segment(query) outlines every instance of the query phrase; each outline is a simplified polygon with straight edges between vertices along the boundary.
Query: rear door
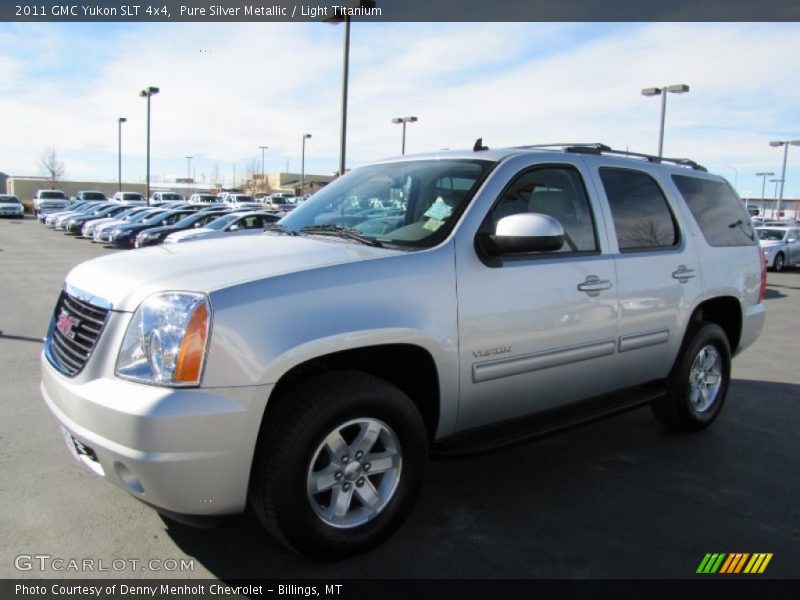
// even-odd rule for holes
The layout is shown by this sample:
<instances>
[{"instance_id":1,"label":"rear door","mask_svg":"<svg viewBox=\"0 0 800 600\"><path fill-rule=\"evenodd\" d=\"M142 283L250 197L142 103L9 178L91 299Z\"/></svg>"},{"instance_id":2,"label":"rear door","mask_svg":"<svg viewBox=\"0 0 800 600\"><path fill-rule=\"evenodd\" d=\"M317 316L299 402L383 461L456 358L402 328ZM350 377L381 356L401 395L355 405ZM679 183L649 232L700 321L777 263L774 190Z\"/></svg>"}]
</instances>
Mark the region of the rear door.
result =
<instances>
[{"instance_id":1,"label":"rear door","mask_svg":"<svg viewBox=\"0 0 800 600\"><path fill-rule=\"evenodd\" d=\"M619 328L617 353L610 383L614 389L622 389L667 377L682 342L684 325L689 313L702 293L702 284L694 242L691 235L679 225L678 214L685 221L677 203L665 188L670 182L661 182L657 172L645 165L638 169L630 163L602 157L593 172L595 184L604 203L616 268L619 300Z\"/></svg>"}]
</instances>

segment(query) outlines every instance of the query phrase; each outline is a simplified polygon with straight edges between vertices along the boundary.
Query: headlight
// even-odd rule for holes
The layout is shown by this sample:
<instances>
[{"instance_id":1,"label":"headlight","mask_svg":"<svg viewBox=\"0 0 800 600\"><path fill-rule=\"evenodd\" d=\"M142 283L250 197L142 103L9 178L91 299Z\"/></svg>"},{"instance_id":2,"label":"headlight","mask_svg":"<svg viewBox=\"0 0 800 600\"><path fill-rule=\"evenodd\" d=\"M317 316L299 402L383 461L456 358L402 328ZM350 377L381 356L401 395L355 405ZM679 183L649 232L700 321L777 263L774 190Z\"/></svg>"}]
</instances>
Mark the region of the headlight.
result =
<instances>
[{"instance_id":1,"label":"headlight","mask_svg":"<svg viewBox=\"0 0 800 600\"><path fill-rule=\"evenodd\" d=\"M172 386L199 385L202 374L210 325L210 308L208 299L204 294L188 292L164 292L150 296L137 309L127 329L117 360L116 376L141 382Z\"/></svg>"},{"instance_id":2,"label":"headlight","mask_svg":"<svg viewBox=\"0 0 800 600\"><path fill-rule=\"evenodd\" d=\"M123 230L113 230L110 235L110 239L112 240L116 239L121 236L125 233Z\"/></svg>"}]
</instances>

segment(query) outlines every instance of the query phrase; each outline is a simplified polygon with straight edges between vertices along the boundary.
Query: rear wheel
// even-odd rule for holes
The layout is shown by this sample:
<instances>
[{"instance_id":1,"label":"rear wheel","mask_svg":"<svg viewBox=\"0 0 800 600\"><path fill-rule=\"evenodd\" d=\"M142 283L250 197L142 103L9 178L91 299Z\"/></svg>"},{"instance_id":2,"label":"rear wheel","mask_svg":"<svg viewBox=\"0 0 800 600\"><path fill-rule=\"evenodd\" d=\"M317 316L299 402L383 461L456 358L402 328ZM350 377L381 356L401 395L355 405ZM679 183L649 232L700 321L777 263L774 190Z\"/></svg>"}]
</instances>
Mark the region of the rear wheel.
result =
<instances>
[{"instance_id":1,"label":"rear wheel","mask_svg":"<svg viewBox=\"0 0 800 600\"><path fill-rule=\"evenodd\" d=\"M716 324L701 322L692 327L687 335L676 363L669 377L667 393L665 397L655 401L652 406L656 418L668 429L682 431L699 431L709 426L717 417L722 407L727 393L730 377L731 355L728 339L723 329Z\"/></svg>"},{"instance_id":2,"label":"rear wheel","mask_svg":"<svg viewBox=\"0 0 800 600\"><path fill-rule=\"evenodd\" d=\"M773 264L773 270L776 272L780 272L784 269L785 263L785 259L783 253L778 253L775 257Z\"/></svg>"},{"instance_id":3,"label":"rear wheel","mask_svg":"<svg viewBox=\"0 0 800 600\"><path fill-rule=\"evenodd\" d=\"M251 503L260 520L275 537L296 551L322 559L342 558L369 550L391 536L406 518L417 496L427 458L427 435L424 423L415 405L404 393L384 380L358 372L337 372L319 376L301 385L277 401L281 403L267 417L262 430L251 479Z\"/></svg>"}]
</instances>

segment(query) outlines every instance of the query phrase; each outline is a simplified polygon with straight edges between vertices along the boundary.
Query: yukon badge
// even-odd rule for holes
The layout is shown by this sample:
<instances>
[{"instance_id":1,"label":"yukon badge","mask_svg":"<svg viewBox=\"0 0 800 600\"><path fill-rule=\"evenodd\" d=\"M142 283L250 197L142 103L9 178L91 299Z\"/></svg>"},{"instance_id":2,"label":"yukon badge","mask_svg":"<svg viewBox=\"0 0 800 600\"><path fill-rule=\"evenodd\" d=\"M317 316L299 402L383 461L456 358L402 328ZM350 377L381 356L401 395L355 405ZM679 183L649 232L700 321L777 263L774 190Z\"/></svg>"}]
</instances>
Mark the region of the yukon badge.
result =
<instances>
[{"instance_id":1,"label":"yukon badge","mask_svg":"<svg viewBox=\"0 0 800 600\"><path fill-rule=\"evenodd\" d=\"M75 335L74 329L80 324L79 320L67 314L66 312L62 311L57 318L56 327L61 333L70 339L74 339Z\"/></svg>"},{"instance_id":2,"label":"yukon badge","mask_svg":"<svg viewBox=\"0 0 800 600\"><path fill-rule=\"evenodd\" d=\"M502 347L484 349L472 352L475 358L484 358L500 354L511 353L511 349L510 346L504 346Z\"/></svg>"}]
</instances>

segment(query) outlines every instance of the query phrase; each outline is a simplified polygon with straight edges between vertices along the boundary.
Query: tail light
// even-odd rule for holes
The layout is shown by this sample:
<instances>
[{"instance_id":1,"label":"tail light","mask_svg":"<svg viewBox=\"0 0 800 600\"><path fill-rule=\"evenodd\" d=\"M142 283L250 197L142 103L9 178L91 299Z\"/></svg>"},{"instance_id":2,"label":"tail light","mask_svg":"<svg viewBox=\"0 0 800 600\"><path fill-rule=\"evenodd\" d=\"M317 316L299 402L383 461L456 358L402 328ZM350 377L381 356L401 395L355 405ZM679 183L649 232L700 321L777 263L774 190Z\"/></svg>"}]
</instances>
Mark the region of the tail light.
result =
<instances>
[{"instance_id":1,"label":"tail light","mask_svg":"<svg viewBox=\"0 0 800 600\"><path fill-rule=\"evenodd\" d=\"M766 259L764 249L760 247L759 252L761 272L761 282L759 294L759 303L763 302L766 296L767 280L767 270Z\"/></svg>"}]
</instances>

